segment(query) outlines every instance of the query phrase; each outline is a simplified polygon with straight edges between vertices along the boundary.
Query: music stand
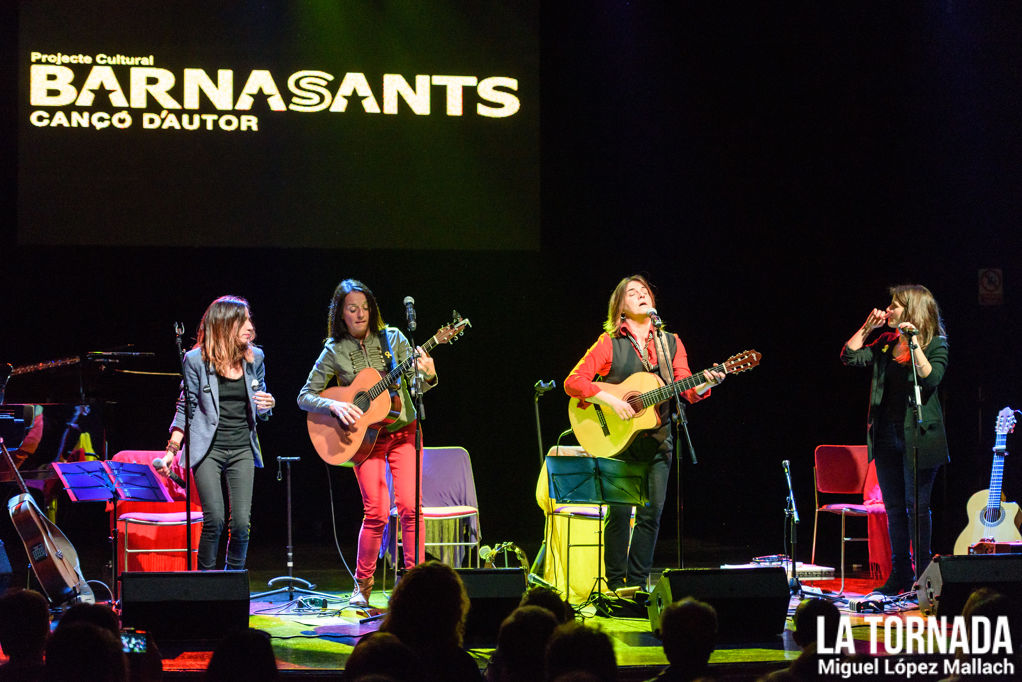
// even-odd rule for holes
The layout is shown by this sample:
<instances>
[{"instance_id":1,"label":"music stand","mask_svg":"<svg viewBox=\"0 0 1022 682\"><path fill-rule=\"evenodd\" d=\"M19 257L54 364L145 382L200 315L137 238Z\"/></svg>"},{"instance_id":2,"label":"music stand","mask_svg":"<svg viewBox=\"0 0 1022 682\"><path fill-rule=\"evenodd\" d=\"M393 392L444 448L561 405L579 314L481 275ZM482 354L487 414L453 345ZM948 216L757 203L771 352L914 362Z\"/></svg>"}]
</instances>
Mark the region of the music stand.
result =
<instances>
[{"instance_id":1,"label":"music stand","mask_svg":"<svg viewBox=\"0 0 1022 682\"><path fill-rule=\"evenodd\" d=\"M96 460L82 462L52 463L54 468L72 502L111 501L113 506L112 560L114 603L119 602L119 574L117 556L118 539L117 518L117 504L118 500L148 502L174 502L164 485L149 464Z\"/></svg>"},{"instance_id":2,"label":"music stand","mask_svg":"<svg viewBox=\"0 0 1022 682\"><path fill-rule=\"evenodd\" d=\"M595 601L597 609L609 614L610 610L603 602L602 585L607 582L603 574L603 520L602 507L606 504L618 504L632 506L646 506L648 502L648 464L607 458L547 455L546 461L551 499L560 502L598 505L600 509L598 531L598 574L589 595L589 601Z\"/></svg>"}]
</instances>

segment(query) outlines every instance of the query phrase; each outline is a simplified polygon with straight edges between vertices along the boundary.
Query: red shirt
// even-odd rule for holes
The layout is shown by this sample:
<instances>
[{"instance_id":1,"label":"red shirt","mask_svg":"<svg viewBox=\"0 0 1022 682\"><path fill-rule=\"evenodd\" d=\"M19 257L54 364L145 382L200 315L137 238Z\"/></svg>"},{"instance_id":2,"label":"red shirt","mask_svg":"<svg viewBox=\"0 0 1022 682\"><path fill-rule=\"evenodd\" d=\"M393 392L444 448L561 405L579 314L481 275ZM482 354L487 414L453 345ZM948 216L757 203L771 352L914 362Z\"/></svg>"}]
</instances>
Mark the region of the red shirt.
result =
<instances>
[{"instance_id":1,"label":"red shirt","mask_svg":"<svg viewBox=\"0 0 1022 682\"><path fill-rule=\"evenodd\" d=\"M602 388L592 380L597 376L606 376L610 371L613 359L613 343L611 335L605 332L597 340L577 364L563 383L565 392L571 397L588 399L599 393ZM676 381L693 375L687 363L687 351L676 334L672 334L676 342L676 351L672 360L673 376ZM656 341L652 338L648 338L646 348L649 366L657 366ZM700 396L694 388L681 393L689 403L693 403L710 395L710 389ZM622 325L621 332L632 336L630 330ZM632 350L637 356L642 357L633 343Z\"/></svg>"}]
</instances>

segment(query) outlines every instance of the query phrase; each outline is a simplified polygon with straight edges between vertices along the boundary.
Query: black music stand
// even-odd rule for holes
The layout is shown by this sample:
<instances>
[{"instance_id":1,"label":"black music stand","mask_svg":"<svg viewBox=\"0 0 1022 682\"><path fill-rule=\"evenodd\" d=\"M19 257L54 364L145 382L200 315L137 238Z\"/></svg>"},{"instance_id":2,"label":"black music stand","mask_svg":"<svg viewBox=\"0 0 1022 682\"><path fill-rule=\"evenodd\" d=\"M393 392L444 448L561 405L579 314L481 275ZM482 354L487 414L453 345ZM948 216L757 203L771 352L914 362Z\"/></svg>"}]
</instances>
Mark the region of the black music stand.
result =
<instances>
[{"instance_id":1,"label":"black music stand","mask_svg":"<svg viewBox=\"0 0 1022 682\"><path fill-rule=\"evenodd\" d=\"M57 473L72 502L111 501L113 506L112 512L114 521L111 539L113 591L112 597L115 604L119 601L119 576L117 556L118 538L117 501L162 502L173 503L173 499L150 465L137 463L94 460L82 462L53 463L53 467Z\"/></svg>"},{"instance_id":2,"label":"black music stand","mask_svg":"<svg viewBox=\"0 0 1022 682\"><path fill-rule=\"evenodd\" d=\"M546 461L551 499L561 502L599 505L601 509L604 504L617 504L633 506L646 506L648 502L648 464L607 458L571 456L547 456ZM598 530L598 572L587 603L595 603L597 610L610 616L611 610L606 603L602 588L607 582L603 574L603 515L601 512Z\"/></svg>"}]
</instances>

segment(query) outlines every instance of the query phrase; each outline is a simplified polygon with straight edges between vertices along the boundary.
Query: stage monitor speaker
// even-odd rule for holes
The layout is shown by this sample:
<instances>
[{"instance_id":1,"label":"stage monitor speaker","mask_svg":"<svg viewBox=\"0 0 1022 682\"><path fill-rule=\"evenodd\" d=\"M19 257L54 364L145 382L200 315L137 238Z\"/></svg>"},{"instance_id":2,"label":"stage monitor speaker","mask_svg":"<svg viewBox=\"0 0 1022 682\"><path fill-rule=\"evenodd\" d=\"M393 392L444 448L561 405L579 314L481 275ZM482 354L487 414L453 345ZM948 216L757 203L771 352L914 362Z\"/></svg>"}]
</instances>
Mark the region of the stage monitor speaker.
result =
<instances>
[{"instance_id":1,"label":"stage monitor speaker","mask_svg":"<svg viewBox=\"0 0 1022 682\"><path fill-rule=\"evenodd\" d=\"M249 619L249 586L248 571L237 571L129 572L121 573L121 618L123 626L148 631L158 643L177 641L215 641L232 631L248 628Z\"/></svg>"},{"instance_id":2,"label":"stage monitor speaker","mask_svg":"<svg viewBox=\"0 0 1022 682\"><path fill-rule=\"evenodd\" d=\"M971 593L981 587L988 587L1007 596L1017 604L1022 604L1022 554L988 554L984 555L936 555L920 577L917 589L918 602L921 612L926 615L947 616L959 615Z\"/></svg>"},{"instance_id":3,"label":"stage monitor speaker","mask_svg":"<svg viewBox=\"0 0 1022 682\"><path fill-rule=\"evenodd\" d=\"M12 578L12 568L6 552L5 546L2 540L0 540L0 596L4 593L9 586Z\"/></svg>"},{"instance_id":4,"label":"stage monitor speaker","mask_svg":"<svg viewBox=\"0 0 1022 682\"><path fill-rule=\"evenodd\" d=\"M690 597L708 603L716 610L718 622L718 642L754 642L771 640L784 631L790 597L787 574L781 566L726 569L667 569L649 596L648 609L651 631L660 637L660 622L663 611L671 603Z\"/></svg>"},{"instance_id":5,"label":"stage monitor speaker","mask_svg":"<svg viewBox=\"0 0 1022 682\"><path fill-rule=\"evenodd\" d=\"M521 568L485 568L481 569L457 569L471 602L471 607L467 617L465 632L465 646L495 645L501 622L518 606L527 587L525 571Z\"/></svg>"}]
</instances>

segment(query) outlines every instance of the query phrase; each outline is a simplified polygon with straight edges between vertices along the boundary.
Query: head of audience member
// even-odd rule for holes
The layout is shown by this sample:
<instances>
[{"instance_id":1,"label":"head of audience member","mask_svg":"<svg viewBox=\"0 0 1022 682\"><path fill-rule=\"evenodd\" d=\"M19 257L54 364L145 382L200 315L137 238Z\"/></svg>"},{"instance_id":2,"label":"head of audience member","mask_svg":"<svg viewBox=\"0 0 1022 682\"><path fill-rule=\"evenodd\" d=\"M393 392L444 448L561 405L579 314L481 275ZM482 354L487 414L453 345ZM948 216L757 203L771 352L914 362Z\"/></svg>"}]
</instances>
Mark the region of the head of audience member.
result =
<instances>
[{"instance_id":1,"label":"head of audience member","mask_svg":"<svg viewBox=\"0 0 1022 682\"><path fill-rule=\"evenodd\" d=\"M559 624L556 617L546 607L534 606L520 606L502 622L498 635L497 646L492 659L496 679L502 682L528 682L545 678L545 649L550 636Z\"/></svg>"},{"instance_id":2,"label":"head of audience member","mask_svg":"<svg viewBox=\"0 0 1022 682\"><path fill-rule=\"evenodd\" d=\"M71 679L80 682L125 682L128 678L128 668L120 637L116 636L107 629L87 621L80 621L67 624L62 622L49 638L45 650L45 681L50 682L66 682Z\"/></svg>"},{"instance_id":3,"label":"head of audience member","mask_svg":"<svg viewBox=\"0 0 1022 682\"><path fill-rule=\"evenodd\" d=\"M559 623L564 623L574 620L574 613L570 604L566 601L555 591L543 586L532 586L522 597L519 606L539 606L547 609L552 612Z\"/></svg>"},{"instance_id":4,"label":"head of audience member","mask_svg":"<svg viewBox=\"0 0 1022 682\"><path fill-rule=\"evenodd\" d=\"M120 638L120 626L119 617L110 606L102 604L78 603L69 608L61 617L56 629L78 623L91 623L110 632Z\"/></svg>"},{"instance_id":5,"label":"head of audience member","mask_svg":"<svg viewBox=\"0 0 1022 682\"><path fill-rule=\"evenodd\" d=\"M368 634L360 638L345 664L345 679L364 682L373 678L390 679L396 682L413 682L418 678L419 668L419 659L415 652L395 635L391 633L377 631Z\"/></svg>"},{"instance_id":6,"label":"head of audience member","mask_svg":"<svg viewBox=\"0 0 1022 682\"><path fill-rule=\"evenodd\" d=\"M689 597L666 606L661 616L661 635L665 654L673 669L683 670L694 677L704 671L715 647L718 628L718 621L715 609L709 604Z\"/></svg>"},{"instance_id":7,"label":"head of audience member","mask_svg":"<svg viewBox=\"0 0 1022 682\"><path fill-rule=\"evenodd\" d=\"M617 677L617 664L612 642L602 630L579 623L572 622L559 625L550 636L546 650L547 680L564 679L585 679L583 678L561 678L565 674L586 673L593 675L602 682L613 682Z\"/></svg>"},{"instance_id":8,"label":"head of audience member","mask_svg":"<svg viewBox=\"0 0 1022 682\"><path fill-rule=\"evenodd\" d=\"M817 641L820 618L823 622L823 641L832 651L836 643L840 619L840 613L837 607L830 601L818 598L806 598L799 603L793 617L793 639L799 647L804 649Z\"/></svg>"},{"instance_id":9,"label":"head of audience member","mask_svg":"<svg viewBox=\"0 0 1022 682\"><path fill-rule=\"evenodd\" d=\"M31 590L17 590L6 593L0 600L0 647L9 659L11 664L24 665L41 664L47 638L49 634L49 618L48 601L41 593Z\"/></svg>"},{"instance_id":10,"label":"head of audience member","mask_svg":"<svg viewBox=\"0 0 1022 682\"><path fill-rule=\"evenodd\" d=\"M468 596L460 577L450 566L437 561L428 561L419 564L405 572L395 587L391 596L388 613L381 626L380 631L393 633L403 642L419 653L437 647L459 647L463 644L465 622L470 605Z\"/></svg>"},{"instance_id":11,"label":"head of audience member","mask_svg":"<svg viewBox=\"0 0 1022 682\"><path fill-rule=\"evenodd\" d=\"M963 607L962 616L968 621L977 616L988 618L992 634L996 626L996 622L999 617L1004 617L1008 619L1008 629L1012 642L1012 649L1016 660L1022 661L1022 615L1017 604L1009 597L988 587L980 587L971 593ZM971 624L966 630L967 636L971 636Z\"/></svg>"},{"instance_id":12,"label":"head of audience member","mask_svg":"<svg viewBox=\"0 0 1022 682\"><path fill-rule=\"evenodd\" d=\"M245 680L249 682L270 682L279 679L275 656L267 633L253 628L229 632L217 645L207 667L205 678L206 682L229 682L235 680Z\"/></svg>"}]
</instances>

